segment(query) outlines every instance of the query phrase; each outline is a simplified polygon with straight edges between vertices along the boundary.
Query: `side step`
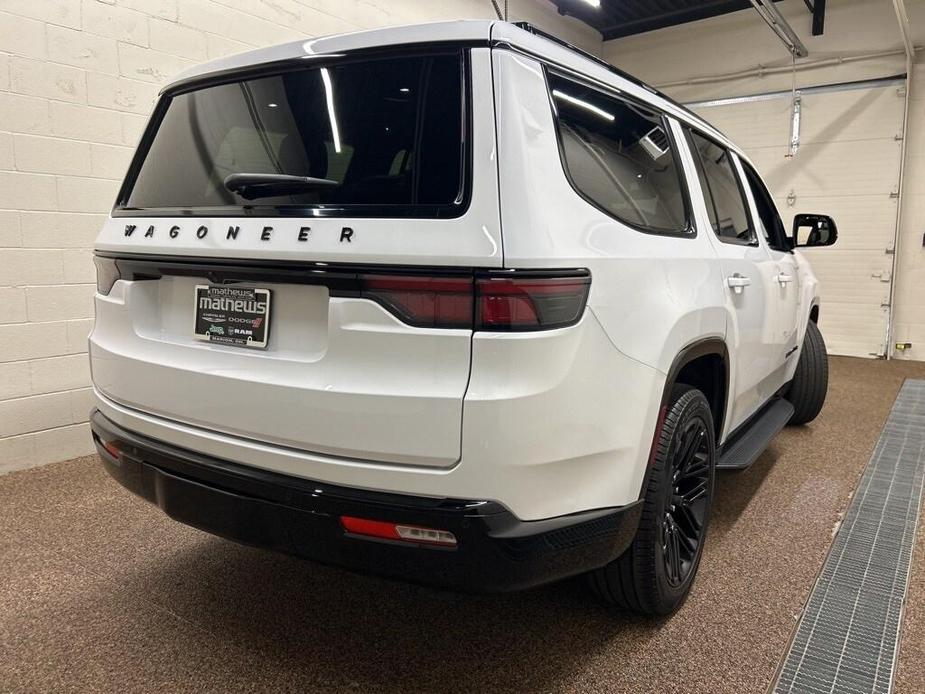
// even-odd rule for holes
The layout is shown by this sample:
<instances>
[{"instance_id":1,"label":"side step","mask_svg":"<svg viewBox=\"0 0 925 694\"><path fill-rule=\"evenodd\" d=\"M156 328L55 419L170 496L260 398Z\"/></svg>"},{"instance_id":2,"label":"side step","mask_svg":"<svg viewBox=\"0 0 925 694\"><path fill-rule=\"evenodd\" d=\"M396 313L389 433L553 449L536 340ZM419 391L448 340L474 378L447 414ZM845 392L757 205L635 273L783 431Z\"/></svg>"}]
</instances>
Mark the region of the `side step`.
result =
<instances>
[{"instance_id":1,"label":"side step","mask_svg":"<svg viewBox=\"0 0 925 694\"><path fill-rule=\"evenodd\" d=\"M765 450L771 441L786 425L794 413L794 408L790 402L782 398L778 398L769 404L724 446L716 469L744 469L752 465Z\"/></svg>"}]
</instances>

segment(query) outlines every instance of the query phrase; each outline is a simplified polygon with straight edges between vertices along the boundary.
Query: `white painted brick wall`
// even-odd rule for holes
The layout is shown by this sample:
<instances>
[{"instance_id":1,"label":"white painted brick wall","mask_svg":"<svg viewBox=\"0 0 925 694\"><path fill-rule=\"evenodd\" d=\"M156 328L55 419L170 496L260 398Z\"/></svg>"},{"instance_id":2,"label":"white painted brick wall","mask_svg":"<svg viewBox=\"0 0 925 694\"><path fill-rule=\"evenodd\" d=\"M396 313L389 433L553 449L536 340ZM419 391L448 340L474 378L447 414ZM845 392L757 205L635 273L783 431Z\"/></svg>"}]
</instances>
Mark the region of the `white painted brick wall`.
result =
<instances>
[{"instance_id":1,"label":"white painted brick wall","mask_svg":"<svg viewBox=\"0 0 925 694\"><path fill-rule=\"evenodd\" d=\"M93 451L86 418L91 405L85 340L91 328L95 279L90 248L108 211L161 84L178 71L194 62L288 40L411 22L494 16L490 0L0 0L0 472L76 457ZM597 54L602 50L600 36L575 20L562 18L546 0L512 0L511 19L525 19Z\"/></svg>"}]
</instances>

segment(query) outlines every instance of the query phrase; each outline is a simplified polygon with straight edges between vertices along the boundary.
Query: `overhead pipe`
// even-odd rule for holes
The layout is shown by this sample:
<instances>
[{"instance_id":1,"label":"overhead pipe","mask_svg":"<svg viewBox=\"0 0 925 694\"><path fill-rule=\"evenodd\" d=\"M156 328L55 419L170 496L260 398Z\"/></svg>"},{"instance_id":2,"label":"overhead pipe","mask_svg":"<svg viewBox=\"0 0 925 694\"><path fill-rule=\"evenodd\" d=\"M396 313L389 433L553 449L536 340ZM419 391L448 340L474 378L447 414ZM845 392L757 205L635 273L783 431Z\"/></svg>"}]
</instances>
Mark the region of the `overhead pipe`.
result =
<instances>
[{"instance_id":1,"label":"overhead pipe","mask_svg":"<svg viewBox=\"0 0 925 694\"><path fill-rule=\"evenodd\" d=\"M904 112L902 128L902 141L899 176L897 192L897 204L891 278L887 319L886 351L885 358L891 359L894 347L894 312L895 290L897 282L897 270L899 263L903 214L903 193L908 145L908 129L912 81L916 50L912 42L910 24L903 0L893 0L893 5L903 42L906 59L906 78Z\"/></svg>"},{"instance_id":2,"label":"overhead pipe","mask_svg":"<svg viewBox=\"0 0 925 694\"><path fill-rule=\"evenodd\" d=\"M913 62L915 58L915 48L912 41L910 24L904 2L904 0L893 0L894 9L899 25L907 57Z\"/></svg>"},{"instance_id":3,"label":"overhead pipe","mask_svg":"<svg viewBox=\"0 0 925 694\"><path fill-rule=\"evenodd\" d=\"M789 74L795 70L800 71L812 69L900 55L905 53L904 48L842 57L829 58L783 66L750 68L746 70L710 76L698 77L655 85L657 89L663 90L678 87L727 81L785 73Z\"/></svg>"}]
</instances>

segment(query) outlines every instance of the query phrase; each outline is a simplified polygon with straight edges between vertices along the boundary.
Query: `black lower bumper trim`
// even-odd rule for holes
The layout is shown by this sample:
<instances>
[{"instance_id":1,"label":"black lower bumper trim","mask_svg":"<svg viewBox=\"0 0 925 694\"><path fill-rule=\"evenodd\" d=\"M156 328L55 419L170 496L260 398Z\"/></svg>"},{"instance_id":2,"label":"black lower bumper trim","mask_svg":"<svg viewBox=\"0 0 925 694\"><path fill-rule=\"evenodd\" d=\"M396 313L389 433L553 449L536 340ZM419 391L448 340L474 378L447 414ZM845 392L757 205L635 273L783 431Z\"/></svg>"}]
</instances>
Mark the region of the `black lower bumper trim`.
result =
<instances>
[{"instance_id":1,"label":"black lower bumper trim","mask_svg":"<svg viewBox=\"0 0 925 694\"><path fill-rule=\"evenodd\" d=\"M90 417L96 446L109 474L126 488L160 507L171 518L237 542L272 549L353 570L429 584L483 592L514 590L543 584L598 568L619 556L634 538L641 511L641 503L537 521L520 521L499 502L431 498L363 490L326 484L229 462L166 444L125 430L95 410ZM344 515L452 531L458 544L451 548L368 539L346 534L339 520ZM116 442L120 453L116 458L102 443Z\"/></svg>"}]
</instances>

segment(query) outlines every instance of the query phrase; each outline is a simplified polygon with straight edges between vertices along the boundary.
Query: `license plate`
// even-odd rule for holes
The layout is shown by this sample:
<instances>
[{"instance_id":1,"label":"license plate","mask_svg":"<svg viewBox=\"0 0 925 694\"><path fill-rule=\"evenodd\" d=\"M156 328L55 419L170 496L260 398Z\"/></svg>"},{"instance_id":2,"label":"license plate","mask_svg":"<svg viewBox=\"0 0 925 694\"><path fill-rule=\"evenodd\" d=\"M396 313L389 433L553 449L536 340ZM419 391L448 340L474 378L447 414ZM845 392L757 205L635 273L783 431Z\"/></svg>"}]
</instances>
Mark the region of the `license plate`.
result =
<instances>
[{"instance_id":1,"label":"license plate","mask_svg":"<svg viewBox=\"0 0 925 694\"><path fill-rule=\"evenodd\" d=\"M261 349L266 348L268 335L271 292L267 289L228 286L196 285L195 290L195 318L194 335L197 339L229 345Z\"/></svg>"}]
</instances>

